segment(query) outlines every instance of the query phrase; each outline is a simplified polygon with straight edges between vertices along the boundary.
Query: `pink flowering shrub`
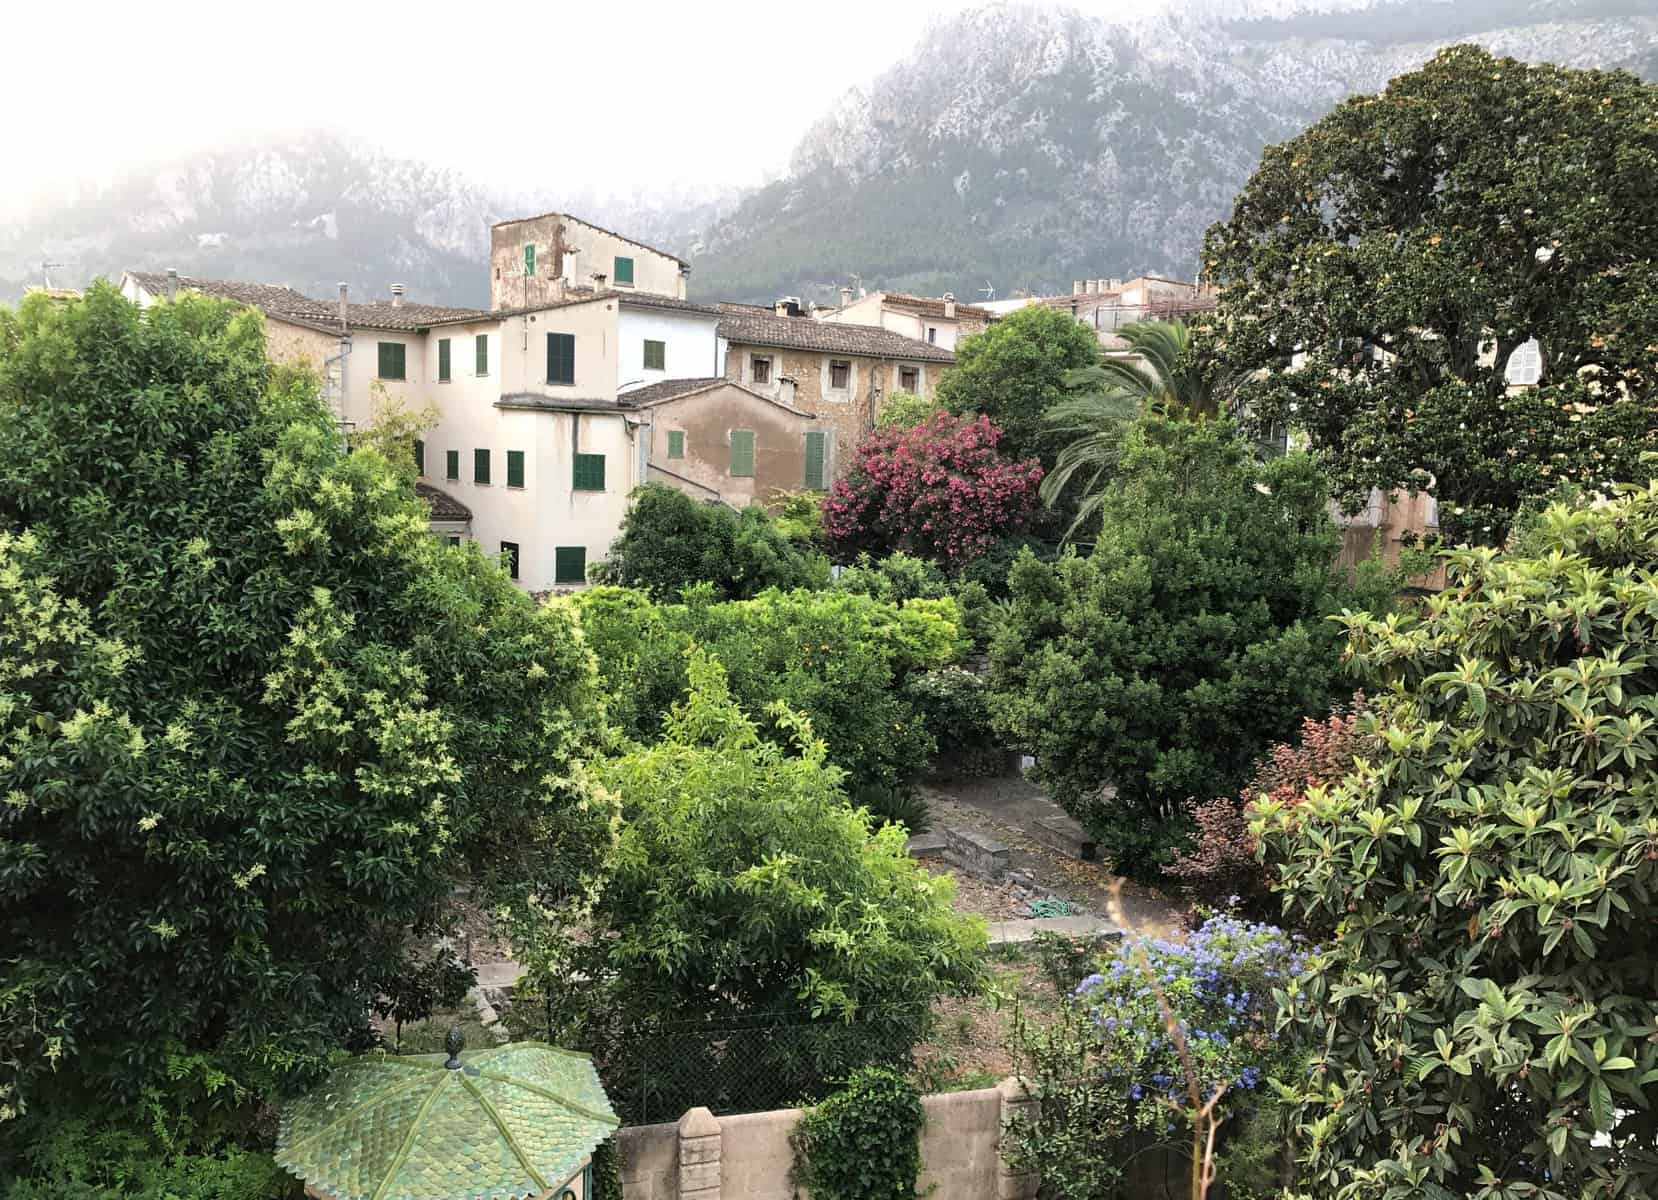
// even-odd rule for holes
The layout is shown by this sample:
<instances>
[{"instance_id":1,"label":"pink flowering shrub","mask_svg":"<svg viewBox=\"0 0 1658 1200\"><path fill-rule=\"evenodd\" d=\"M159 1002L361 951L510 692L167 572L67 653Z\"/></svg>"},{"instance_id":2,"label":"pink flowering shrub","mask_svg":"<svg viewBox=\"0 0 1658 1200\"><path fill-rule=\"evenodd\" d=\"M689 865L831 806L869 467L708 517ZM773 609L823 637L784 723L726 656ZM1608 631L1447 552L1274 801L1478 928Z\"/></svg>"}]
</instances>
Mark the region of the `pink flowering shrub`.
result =
<instances>
[{"instance_id":1,"label":"pink flowering shrub","mask_svg":"<svg viewBox=\"0 0 1658 1200\"><path fill-rule=\"evenodd\" d=\"M1022 529L1031 518L1043 472L1037 460L1010 461L997 453L1002 431L987 417L963 417L940 411L913 428L877 430L858 445L854 467L846 478L837 482L823 503L824 531L834 552L845 558L864 550L880 556L896 550L931 560L953 573L984 553L999 540Z\"/></svg>"}]
</instances>

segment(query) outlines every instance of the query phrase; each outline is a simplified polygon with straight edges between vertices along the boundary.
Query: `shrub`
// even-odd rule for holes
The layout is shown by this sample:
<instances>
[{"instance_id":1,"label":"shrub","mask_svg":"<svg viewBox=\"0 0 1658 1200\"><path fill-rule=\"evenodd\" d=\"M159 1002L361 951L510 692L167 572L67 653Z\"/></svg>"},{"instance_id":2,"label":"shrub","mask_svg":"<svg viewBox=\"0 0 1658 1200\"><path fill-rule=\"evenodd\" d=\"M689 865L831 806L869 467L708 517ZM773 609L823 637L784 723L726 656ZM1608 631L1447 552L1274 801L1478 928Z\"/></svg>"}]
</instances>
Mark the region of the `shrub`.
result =
<instances>
[{"instance_id":1,"label":"shrub","mask_svg":"<svg viewBox=\"0 0 1658 1200\"><path fill-rule=\"evenodd\" d=\"M657 599L675 600L686 587L699 583L711 583L722 598L749 598L770 587L826 587L829 573L823 557L794 540L760 507L750 507L738 512L723 504L703 502L663 484L646 484L635 490L618 539L612 545L608 559L593 568L594 580L641 588Z\"/></svg>"},{"instance_id":2,"label":"shrub","mask_svg":"<svg viewBox=\"0 0 1658 1200\"><path fill-rule=\"evenodd\" d=\"M1190 1157L1191 1102L1188 1060L1203 1102L1224 1087L1222 1129L1231 1128L1231 1172L1223 1165L1217 1179L1233 1198L1276 1196L1283 1182L1284 1138L1267 1079L1293 1072L1301 1056L1295 1044L1274 1034L1274 990L1286 985L1303 969L1308 950L1281 930L1223 915L1211 917L1183 940L1127 941L1102 957L1093 973L1072 982L1059 1020L1049 1026L1016 1021L1015 1048L1030 1061L1029 1077L1042 1107L1038 1121L1013 1127L1010 1158L1016 1166L1042 1170L1045 1194L1072 1200L1114 1195L1121 1180L1121 1164L1148 1147L1165 1143L1167 1151ZM1244 1123L1254 1122L1254 1140L1269 1153L1245 1153ZM1065 959L1046 954L1057 966Z\"/></svg>"},{"instance_id":3,"label":"shrub","mask_svg":"<svg viewBox=\"0 0 1658 1200\"><path fill-rule=\"evenodd\" d=\"M152 1089L183 1104L218 1109L317 1074L337 1048L365 1030L372 998L401 975L462 879L489 902L536 892L547 906L586 890L610 844L610 804L590 790L580 765L598 747L602 721L592 664L569 614L537 609L493 563L432 538L405 439L390 458L370 439L349 454L313 380L270 367L258 313L192 295L141 311L101 283L75 302L28 298L16 315L0 311L0 762L0 1111L100 1100L119 1106ZM196 1089L170 1066L183 1054L242 1088Z\"/></svg>"},{"instance_id":4,"label":"shrub","mask_svg":"<svg viewBox=\"0 0 1658 1200\"><path fill-rule=\"evenodd\" d=\"M796 1160L796 1178L817 1200L913 1200L921 1164L919 1142L926 1116L917 1089L901 1075L883 1068L866 1068L854 1073L842 1090L805 1112L793 1137Z\"/></svg>"},{"instance_id":5,"label":"shrub","mask_svg":"<svg viewBox=\"0 0 1658 1200\"><path fill-rule=\"evenodd\" d=\"M998 774L1003 756L990 717L987 701L988 686L985 678L959 667L946 667L916 675L906 685L907 694L936 742L938 760L947 767L968 774ZM994 753L988 770L982 763L976 769L972 763L975 754L987 750Z\"/></svg>"},{"instance_id":6,"label":"shrub","mask_svg":"<svg viewBox=\"0 0 1658 1200\"><path fill-rule=\"evenodd\" d=\"M899 390L893 392L886 397L876 418L876 429L906 429L927 422L940 408L934 401L915 394Z\"/></svg>"},{"instance_id":7,"label":"shrub","mask_svg":"<svg viewBox=\"0 0 1658 1200\"><path fill-rule=\"evenodd\" d=\"M1000 615L991 648L993 717L1010 741L1036 755L1038 774L1059 803L1090 829L1120 871L1153 878L1181 845L1189 829L1180 806L1191 795L1236 791L1265 747L1290 736L1304 715L1328 710L1339 665L1335 632L1322 617L1336 604L1335 537L1318 474L1306 456L1290 455L1260 464L1226 421L1191 423L1150 416L1128 430L1119 475L1104 498L1101 536L1090 558L1070 553L1051 566L1023 554L1010 576L1011 602Z\"/></svg>"},{"instance_id":8,"label":"shrub","mask_svg":"<svg viewBox=\"0 0 1658 1200\"><path fill-rule=\"evenodd\" d=\"M1166 872L1212 903L1229 896L1259 915L1271 906L1271 873L1260 860L1260 843L1248 830L1247 808L1264 796L1287 806L1299 805L1311 788L1330 788L1352 769L1356 757L1370 749L1370 741L1358 726L1365 699L1361 693L1347 708L1339 708L1323 721L1304 718L1298 741L1278 743L1261 759L1236 800L1226 797L1187 806L1197 831L1192 851L1177 858Z\"/></svg>"},{"instance_id":9,"label":"shrub","mask_svg":"<svg viewBox=\"0 0 1658 1200\"><path fill-rule=\"evenodd\" d=\"M930 562L898 551L877 560L866 553L860 553L853 563L843 568L835 586L844 591L870 596L886 602L898 603L915 598L939 598L949 594L948 584L942 572Z\"/></svg>"},{"instance_id":10,"label":"shrub","mask_svg":"<svg viewBox=\"0 0 1658 1200\"><path fill-rule=\"evenodd\" d=\"M837 481L824 502L824 528L832 549L843 557L865 551L878 554L899 550L936 562L947 571L956 572L1002 537L1020 530L1031 517L1042 472L1036 460L1011 461L997 453L1000 431L988 418L960 418L942 412L914 428L877 431L859 443L852 468L846 477Z\"/></svg>"},{"instance_id":11,"label":"shrub","mask_svg":"<svg viewBox=\"0 0 1658 1200\"><path fill-rule=\"evenodd\" d=\"M1653 1039L1658 820L1654 815L1652 713L1658 702L1658 611L1653 604L1658 541L1658 485L1648 485L1598 505L1550 508L1534 530L1536 557L1466 549L1449 554L1449 587L1416 614L1384 620L1348 615L1348 653L1372 698L1359 726L1377 745L1340 783L1293 806L1273 798L1259 805L1251 826L1280 867L1287 910L1333 926L1333 938L1301 989L1286 998L1283 1026L1322 1048L1314 1074L1298 1081L1294 1097L1309 1138L1309 1188L1339 1197L1653 1195L1658 1189L1652 1113L1658 1090L1658 1042Z\"/></svg>"},{"instance_id":12,"label":"shrub","mask_svg":"<svg viewBox=\"0 0 1658 1200\"><path fill-rule=\"evenodd\" d=\"M819 491L794 490L775 493L768 507L773 514L777 530L792 543L806 550L821 551L823 544L822 505L823 493Z\"/></svg>"}]
</instances>

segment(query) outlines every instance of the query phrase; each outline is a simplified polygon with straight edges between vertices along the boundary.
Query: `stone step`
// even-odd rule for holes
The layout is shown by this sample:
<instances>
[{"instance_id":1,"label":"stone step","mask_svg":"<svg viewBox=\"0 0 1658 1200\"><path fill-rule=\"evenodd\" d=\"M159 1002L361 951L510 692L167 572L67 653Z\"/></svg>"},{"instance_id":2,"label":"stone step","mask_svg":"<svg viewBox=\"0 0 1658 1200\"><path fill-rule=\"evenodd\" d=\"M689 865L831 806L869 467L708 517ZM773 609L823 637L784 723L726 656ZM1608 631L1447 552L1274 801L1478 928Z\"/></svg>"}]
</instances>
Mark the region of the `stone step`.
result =
<instances>
[{"instance_id":1,"label":"stone step","mask_svg":"<svg viewBox=\"0 0 1658 1200\"><path fill-rule=\"evenodd\" d=\"M1068 816L1058 816L1036 820L1030 830L1032 836L1041 843L1066 855L1085 861L1096 861L1098 856L1097 844L1080 824Z\"/></svg>"},{"instance_id":2,"label":"stone step","mask_svg":"<svg viewBox=\"0 0 1658 1200\"><path fill-rule=\"evenodd\" d=\"M1093 937L1122 937L1122 929L1108 919L1092 916L1073 916L1075 917L1034 918L989 922L989 940L992 945L1029 942L1039 933L1046 932L1072 938Z\"/></svg>"},{"instance_id":3,"label":"stone step","mask_svg":"<svg viewBox=\"0 0 1658 1200\"><path fill-rule=\"evenodd\" d=\"M948 841L943 835L930 833L911 836L906 844L909 855L918 859L942 858L948 853Z\"/></svg>"}]
</instances>

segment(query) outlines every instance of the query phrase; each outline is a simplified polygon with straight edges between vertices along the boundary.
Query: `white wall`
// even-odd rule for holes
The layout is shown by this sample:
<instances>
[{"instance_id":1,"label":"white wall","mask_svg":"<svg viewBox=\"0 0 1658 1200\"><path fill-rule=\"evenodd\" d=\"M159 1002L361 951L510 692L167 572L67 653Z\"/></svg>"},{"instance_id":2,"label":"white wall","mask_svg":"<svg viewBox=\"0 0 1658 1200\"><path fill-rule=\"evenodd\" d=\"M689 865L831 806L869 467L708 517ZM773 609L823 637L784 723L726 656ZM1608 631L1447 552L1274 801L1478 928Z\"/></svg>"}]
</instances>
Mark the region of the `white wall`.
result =
<instances>
[{"instance_id":1,"label":"white wall","mask_svg":"<svg viewBox=\"0 0 1658 1200\"><path fill-rule=\"evenodd\" d=\"M622 390L667 379L719 377L722 366L717 335L718 316L630 306L624 303L621 307L618 323L618 387ZM665 342L665 366L663 370L645 370L643 358L644 343L647 339Z\"/></svg>"}]
</instances>

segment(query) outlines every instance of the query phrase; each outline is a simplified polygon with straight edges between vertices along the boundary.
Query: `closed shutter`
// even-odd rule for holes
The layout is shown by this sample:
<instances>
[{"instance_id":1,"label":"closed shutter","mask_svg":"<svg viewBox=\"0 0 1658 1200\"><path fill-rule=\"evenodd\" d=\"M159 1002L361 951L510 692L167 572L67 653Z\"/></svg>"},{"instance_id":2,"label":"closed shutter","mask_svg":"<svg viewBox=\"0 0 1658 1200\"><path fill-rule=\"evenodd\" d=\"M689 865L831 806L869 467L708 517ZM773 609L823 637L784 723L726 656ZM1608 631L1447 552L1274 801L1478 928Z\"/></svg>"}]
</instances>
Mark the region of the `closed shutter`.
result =
<instances>
[{"instance_id":1,"label":"closed shutter","mask_svg":"<svg viewBox=\"0 0 1658 1200\"><path fill-rule=\"evenodd\" d=\"M474 449L474 483L488 484L490 480L490 451L486 449Z\"/></svg>"},{"instance_id":2,"label":"closed shutter","mask_svg":"<svg viewBox=\"0 0 1658 1200\"><path fill-rule=\"evenodd\" d=\"M507 487L512 488L524 488L524 452L508 450L507 455Z\"/></svg>"},{"instance_id":3,"label":"closed shutter","mask_svg":"<svg viewBox=\"0 0 1658 1200\"><path fill-rule=\"evenodd\" d=\"M644 340L643 367L648 370L665 370L665 342L658 340Z\"/></svg>"},{"instance_id":4,"label":"closed shutter","mask_svg":"<svg viewBox=\"0 0 1658 1200\"><path fill-rule=\"evenodd\" d=\"M423 440L416 439L414 442L414 459L418 476L425 476L425 449Z\"/></svg>"},{"instance_id":5,"label":"closed shutter","mask_svg":"<svg viewBox=\"0 0 1658 1200\"><path fill-rule=\"evenodd\" d=\"M451 339L445 338L438 341L438 382L448 382L451 378Z\"/></svg>"},{"instance_id":6,"label":"closed shutter","mask_svg":"<svg viewBox=\"0 0 1658 1200\"><path fill-rule=\"evenodd\" d=\"M634 260L630 257L617 256L614 260L614 282L619 285L632 285L634 281Z\"/></svg>"},{"instance_id":7,"label":"closed shutter","mask_svg":"<svg viewBox=\"0 0 1658 1200\"><path fill-rule=\"evenodd\" d=\"M574 456L573 465L572 486L575 491L603 491L605 487L605 456L598 454L578 454Z\"/></svg>"},{"instance_id":8,"label":"closed shutter","mask_svg":"<svg viewBox=\"0 0 1658 1200\"><path fill-rule=\"evenodd\" d=\"M735 477L753 477L755 470L755 432L748 430L732 430L731 435L731 459L730 474Z\"/></svg>"},{"instance_id":9,"label":"closed shutter","mask_svg":"<svg viewBox=\"0 0 1658 1200\"><path fill-rule=\"evenodd\" d=\"M685 435L683 431L668 431L668 458L675 459L684 458Z\"/></svg>"},{"instance_id":10,"label":"closed shutter","mask_svg":"<svg viewBox=\"0 0 1658 1200\"><path fill-rule=\"evenodd\" d=\"M534 276L536 263L536 248L534 244L526 244L524 248L524 264L526 276Z\"/></svg>"},{"instance_id":11,"label":"closed shutter","mask_svg":"<svg viewBox=\"0 0 1658 1200\"><path fill-rule=\"evenodd\" d=\"M585 547L555 547L555 583L584 583L586 579L585 572Z\"/></svg>"},{"instance_id":12,"label":"closed shutter","mask_svg":"<svg viewBox=\"0 0 1658 1200\"><path fill-rule=\"evenodd\" d=\"M460 456L458 450L448 450L445 455L446 465L445 476L447 480L459 481L459 466Z\"/></svg>"},{"instance_id":13,"label":"closed shutter","mask_svg":"<svg viewBox=\"0 0 1658 1200\"><path fill-rule=\"evenodd\" d=\"M475 374L479 376L485 376L489 373L488 336L484 334L478 334L475 339Z\"/></svg>"},{"instance_id":14,"label":"closed shutter","mask_svg":"<svg viewBox=\"0 0 1658 1200\"><path fill-rule=\"evenodd\" d=\"M553 384L573 384L575 380L575 335L560 333L548 333L547 338L547 381Z\"/></svg>"},{"instance_id":15,"label":"closed shutter","mask_svg":"<svg viewBox=\"0 0 1658 1200\"><path fill-rule=\"evenodd\" d=\"M805 472L804 487L814 490L822 490L825 486L826 434L821 431L806 432L805 455Z\"/></svg>"},{"instance_id":16,"label":"closed shutter","mask_svg":"<svg viewBox=\"0 0 1658 1200\"><path fill-rule=\"evenodd\" d=\"M390 342L379 342L378 347L378 375L380 379L395 380L402 380L406 378L405 347L402 343Z\"/></svg>"}]
</instances>

